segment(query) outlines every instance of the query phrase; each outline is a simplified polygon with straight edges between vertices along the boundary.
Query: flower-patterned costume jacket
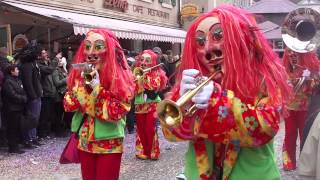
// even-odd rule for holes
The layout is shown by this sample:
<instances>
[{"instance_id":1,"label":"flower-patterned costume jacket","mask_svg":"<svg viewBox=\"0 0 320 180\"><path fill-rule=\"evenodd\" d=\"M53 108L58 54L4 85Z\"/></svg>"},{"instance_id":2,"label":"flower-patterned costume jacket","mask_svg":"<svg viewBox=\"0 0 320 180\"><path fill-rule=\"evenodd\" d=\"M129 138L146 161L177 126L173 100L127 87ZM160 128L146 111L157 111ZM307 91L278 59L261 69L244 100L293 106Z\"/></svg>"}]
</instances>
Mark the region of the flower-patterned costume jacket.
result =
<instances>
[{"instance_id":1,"label":"flower-patterned costume jacket","mask_svg":"<svg viewBox=\"0 0 320 180\"><path fill-rule=\"evenodd\" d=\"M115 97L111 92L107 91L99 85L95 89L91 90L82 85L76 85L72 90L67 92L64 98L64 107L66 111L76 111L76 112L72 120L72 132L76 132L84 117L85 118L82 126L79 132L79 140L78 149L91 153L107 154L110 153L123 153L123 144L125 121L124 116L130 109L130 101L120 101L119 97Z\"/></svg>"},{"instance_id":2,"label":"flower-patterned costume jacket","mask_svg":"<svg viewBox=\"0 0 320 180\"><path fill-rule=\"evenodd\" d=\"M136 89L135 106L135 111L137 120L146 121L154 121L154 125L151 127L145 124L151 124L146 122L137 122L137 128L138 132L136 135L136 155L144 160L147 155L145 154L146 148L151 148L151 152L150 157L152 159L158 159L160 152L158 137L155 126L156 116L155 112L156 112L157 103L161 101L161 97L156 93L163 89L160 88L165 86L167 82L167 77L163 76L157 71L153 70L153 71L146 73L142 78L137 81ZM139 137L143 134L146 135L153 131L153 138L152 147L143 147L142 139L147 137ZM148 128L152 128L152 130L146 130L139 136L139 128ZM150 98L146 91L151 92L153 97ZM138 128L138 125L142 125L140 126Z\"/></svg>"},{"instance_id":3,"label":"flower-patterned costume jacket","mask_svg":"<svg viewBox=\"0 0 320 180\"><path fill-rule=\"evenodd\" d=\"M273 139L279 128L279 123L280 117L277 107L269 106L269 97L257 96L254 104L247 104L241 101L241 99L237 98L233 92L228 90L220 90L220 86L216 84L215 90L212 95L209 101L209 107L205 110L199 110L191 117L185 116L181 125L177 128L169 128L165 126L164 122L161 122L163 129L163 133L168 140L175 141L190 140L189 147L186 157L186 162L185 173L188 179L196 180L200 179L204 180L208 179L217 180L256 180L261 178L271 180L281 179L274 156L273 143ZM178 100L178 93L175 93L171 100Z\"/></svg>"},{"instance_id":4,"label":"flower-patterned costume jacket","mask_svg":"<svg viewBox=\"0 0 320 180\"><path fill-rule=\"evenodd\" d=\"M286 107L288 110L299 111L307 111L309 103L309 99L312 93L312 90L315 85L319 83L317 79L308 79L306 80L305 80L300 89L295 92L295 95L287 105ZM294 87L297 85L301 76L297 76L293 74L289 74L289 80L290 84Z\"/></svg>"}]
</instances>

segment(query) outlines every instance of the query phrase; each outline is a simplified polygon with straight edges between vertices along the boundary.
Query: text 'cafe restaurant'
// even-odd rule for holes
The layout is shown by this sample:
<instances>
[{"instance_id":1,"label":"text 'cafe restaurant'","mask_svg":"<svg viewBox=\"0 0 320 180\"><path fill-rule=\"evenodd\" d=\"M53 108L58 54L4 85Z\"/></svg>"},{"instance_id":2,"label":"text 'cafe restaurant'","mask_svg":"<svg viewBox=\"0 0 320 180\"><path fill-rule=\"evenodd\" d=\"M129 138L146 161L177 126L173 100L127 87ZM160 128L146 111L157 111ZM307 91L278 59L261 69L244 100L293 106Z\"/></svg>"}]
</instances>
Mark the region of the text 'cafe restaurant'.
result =
<instances>
[{"instance_id":1,"label":"text 'cafe restaurant'","mask_svg":"<svg viewBox=\"0 0 320 180\"><path fill-rule=\"evenodd\" d=\"M35 41L54 52L71 48L75 51L86 33L93 28L107 28L113 31L120 41L123 48L132 51L140 51L146 49L151 49L158 45L163 51L172 50L174 55L180 54L182 46L185 40L186 32L180 29L178 17L180 6L181 5L174 0L75 0L0 0L0 41L0 47L7 46L10 53L20 48L25 43L31 42Z\"/></svg>"}]
</instances>

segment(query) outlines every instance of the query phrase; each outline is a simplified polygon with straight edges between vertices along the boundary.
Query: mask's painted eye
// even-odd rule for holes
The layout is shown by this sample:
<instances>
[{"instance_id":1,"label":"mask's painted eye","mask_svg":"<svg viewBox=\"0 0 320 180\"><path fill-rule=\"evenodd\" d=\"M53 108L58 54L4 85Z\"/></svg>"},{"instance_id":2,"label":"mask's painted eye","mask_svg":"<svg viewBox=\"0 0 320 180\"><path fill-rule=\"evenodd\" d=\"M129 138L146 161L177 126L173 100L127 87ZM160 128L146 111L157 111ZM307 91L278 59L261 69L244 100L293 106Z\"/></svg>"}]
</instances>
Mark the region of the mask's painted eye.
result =
<instances>
[{"instance_id":1,"label":"mask's painted eye","mask_svg":"<svg viewBox=\"0 0 320 180\"><path fill-rule=\"evenodd\" d=\"M196 38L196 40L198 44L198 45L203 46L204 46L205 42L206 42L206 38L205 35L198 35Z\"/></svg>"},{"instance_id":2,"label":"mask's painted eye","mask_svg":"<svg viewBox=\"0 0 320 180\"><path fill-rule=\"evenodd\" d=\"M223 33L222 28L219 28L215 29L212 33L212 38L217 41L221 40L223 37Z\"/></svg>"},{"instance_id":3,"label":"mask's painted eye","mask_svg":"<svg viewBox=\"0 0 320 180\"><path fill-rule=\"evenodd\" d=\"M88 52L91 48L91 45L90 44L86 44L85 47L85 48Z\"/></svg>"},{"instance_id":4,"label":"mask's painted eye","mask_svg":"<svg viewBox=\"0 0 320 180\"><path fill-rule=\"evenodd\" d=\"M95 47L96 50L100 50L104 48L104 45L102 44L97 44Z\"/></svg>"},{"instance_id":5,"label":"mask's painted eye","mask_svg":"<svg viewBox=\"0 0 320 180\"><path fill-rule=\"evenodd\" d=\"M146 57L146 59L145 57L146 63L150 64L151 62L151 58L150 57Z\"/></svg>"}]
</instances>

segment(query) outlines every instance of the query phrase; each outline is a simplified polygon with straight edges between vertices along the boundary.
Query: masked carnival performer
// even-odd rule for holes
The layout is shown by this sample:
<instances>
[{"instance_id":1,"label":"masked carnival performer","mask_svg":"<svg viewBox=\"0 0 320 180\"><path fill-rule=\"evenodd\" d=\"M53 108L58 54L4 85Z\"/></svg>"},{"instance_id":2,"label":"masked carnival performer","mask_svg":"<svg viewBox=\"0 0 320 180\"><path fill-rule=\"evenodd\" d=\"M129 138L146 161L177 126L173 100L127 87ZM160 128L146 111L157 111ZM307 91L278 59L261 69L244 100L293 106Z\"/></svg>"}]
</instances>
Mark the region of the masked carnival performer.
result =
<instances>
[{"instance_id":1,"label":"masked carnival performer","mask_svg":"<svg viewBox=\"0 0 320 180\"><path fill-rule=\"evenodd\" d=\"M136 92L137 94L135 98L135 116L137 128L136 141L136 157L140 159L148 159L157 160L160 154L160 150L156 126L156 109L157 103L161 101L159 96L159 92L165 88L167 83L167 78L164 71L162 70L160 66L157 66L157 55L151 50L144 50L139 56L137 66L145 70L150 68L150 70L144 73L141 77L136 79Z\"/></svg>"},{"instance_id":2,"label":"masked carnival performer","mask_svg":"<svg viewBox=\"0 0 320 180\"><path fill-rule=\"evenodd\" d=\"M299 133L300 142L304 141L303 140L303 132L307 116L307 112L310 99L314 88L319 82L319 77L320 63L315 52L298 53L287 48L284 53L283 62L287 72L289 76L289 83L293 88L294 92L293 96L288 103L285 108L286 111L284 121L285 119L285 135L283 147L283 170L292 170L296 169L296 149L298 133ZM315 119L316 113L314 117Z\"/></svg>"},{"instance_id":3,"label":"masked carnival performer","mask_svg":"<svg viewBox=\"0 0 320 180\"><path fill-rule=\"evenodd\" d=\"M99 180L103 179L107 180L117 180L119 176L120 165L123 148L123 143L125 123L125 115L130 109L130 101L134 96L134 80L130 69L125 59L121 46L113 33L104 29L95 29L88 32L84 41L82 42L78 51L74 58L74 66L68 79L68 91L65 96L64 101L64 107L66 111L76 111L72 123L72 131L75 133L83 120L82 126L79 132L79 142L78 147L81 166L82 176L84 180ZM79 70L76 65L82 65L85 64L85 68Z\"/></svg>"},{"instance_id":4,"label":"masked carnival performer","mask_svg":"<svg viewBox=\"0 0 320 180\"><path fill-rule=\"evenodd\" d=\"M169 140L174 141L189 140L189 147L186 155L185 174L188 180L206 179L219 180L253 180L262 179L275 180L281 178L275 159L273 145L273 139L279 128L280 115L278 110L289 94L291 89L287 84L287 76L285 70L258 28L254 18L246 11L230 6L219 6L197 18L188 30L180 69L171 100L175 101L188 91L195 88L199 80L214 75L213 79L206 84L189 102L197 107L197 111L184 114L181 122L176 124L169 121L176 118L170 116L177 114L165 105L168 115L162 115L160 103L157 109L165 137ZM187 104L179 109L186 110Z\"/></svg>"}]
</instances>

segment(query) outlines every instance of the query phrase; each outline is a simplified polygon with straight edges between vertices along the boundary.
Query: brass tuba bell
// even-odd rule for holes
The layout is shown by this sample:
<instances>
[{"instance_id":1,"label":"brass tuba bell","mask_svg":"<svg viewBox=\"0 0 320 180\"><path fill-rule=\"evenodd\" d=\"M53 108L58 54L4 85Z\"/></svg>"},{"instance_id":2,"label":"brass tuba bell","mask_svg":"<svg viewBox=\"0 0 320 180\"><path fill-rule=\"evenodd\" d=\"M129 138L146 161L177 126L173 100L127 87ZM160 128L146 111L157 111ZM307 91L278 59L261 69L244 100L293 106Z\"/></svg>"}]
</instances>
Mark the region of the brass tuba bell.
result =
<instances>
[{"instance_id":1,"label":"brass tuba bell","mask_svg":"<svg viewBox=\"0 0 320 180\"><path fill-rule=\"evenodd\" d=\"M315 50L320 39L319 28L320 30L320 14L316 11L310 8L298 8L287 15L283 24L281 32L283 40L287 47L296 52L303 53L309 52Z\"/></svg>"},{"instance_id":2,"label":"brass tuba bell","mask_svg":"<svg viewBox=\"0 0 320 180\"><path fill-rule=\"evenodd\" d=\"M165 99L167 100L162 100L157 106L157 114L160 119L164 122L166 126L175 128L176 127L180 125L183 119L183 116L187 115L191 115L195 112L196 108L195 105L191 106L186 112L182 110L183 106L187 104L205 85L219 73L219 71L214 73L209 77L209 78L204 81L201 82L195 89L191 90L188 91L184 94L175 102L171 100Z\"/></svg>"}]
</instances>

